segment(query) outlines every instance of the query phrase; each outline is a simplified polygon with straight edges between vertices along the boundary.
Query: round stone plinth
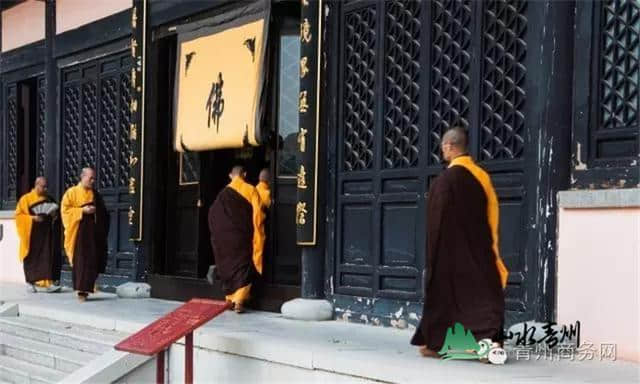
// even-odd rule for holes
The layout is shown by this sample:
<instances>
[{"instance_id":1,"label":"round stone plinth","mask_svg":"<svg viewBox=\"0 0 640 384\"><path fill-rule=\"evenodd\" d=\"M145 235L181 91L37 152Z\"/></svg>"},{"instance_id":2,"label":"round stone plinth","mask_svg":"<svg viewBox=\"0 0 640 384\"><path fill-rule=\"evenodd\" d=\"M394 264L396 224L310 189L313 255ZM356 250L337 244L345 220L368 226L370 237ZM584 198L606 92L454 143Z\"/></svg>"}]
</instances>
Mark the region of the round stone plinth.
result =
<instances>
[{"instance_id":1,"label":"round stone plinth","mask_svg":"<svg viewBox=\"0 0 640 384\"><path fill-rule=\"evenodd\" d=\"M116 293L119 298L149 298L151 289L150 285L146 283L139 283L129 282L116 287Z\"/></svg>"},{"instance_id":2,"label":"round stone plinth","mask_svg":"<svg viewBox=\"0 0 640 384\"><path fill-rule=\"evenodd\" d=\"M331 320L333 317L333 306L329 301L325 300L309 299L297 298L284 303L281 308L281 312L286 318L298 320L313 321L318 321Z\"/></svg>"}]
</instances>

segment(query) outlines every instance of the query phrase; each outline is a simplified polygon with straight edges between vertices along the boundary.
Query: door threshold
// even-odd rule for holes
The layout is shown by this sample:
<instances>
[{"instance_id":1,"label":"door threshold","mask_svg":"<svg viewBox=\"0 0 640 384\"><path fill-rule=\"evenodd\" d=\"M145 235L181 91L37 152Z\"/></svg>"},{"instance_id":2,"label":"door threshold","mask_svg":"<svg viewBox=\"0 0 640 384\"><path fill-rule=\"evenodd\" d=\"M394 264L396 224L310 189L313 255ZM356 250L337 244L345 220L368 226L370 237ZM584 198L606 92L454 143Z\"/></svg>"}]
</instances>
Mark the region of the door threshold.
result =
<instances>
[{"instance_id":1,"label":"door threshold","mask_svg":"<svg viewBox=\"0 0 640 384\"><path fill-rule=\"evenodd\" d=\"M221 289L219 281L214 281L213 285L209 284L206 278L197 278L178 276L151 274L147 276L147 281L151 286L151 297L168 300L183 301L187 301L193 298L205 298L219 300L224 300L224 294ZM280 312L280 308L284 302L296 298L300 296L300 287L296 286L273 285L269 284L258 284L257 286L259 295L249 301L248 307L260 310L272 312Z\"/></svg>"}]
</instances>

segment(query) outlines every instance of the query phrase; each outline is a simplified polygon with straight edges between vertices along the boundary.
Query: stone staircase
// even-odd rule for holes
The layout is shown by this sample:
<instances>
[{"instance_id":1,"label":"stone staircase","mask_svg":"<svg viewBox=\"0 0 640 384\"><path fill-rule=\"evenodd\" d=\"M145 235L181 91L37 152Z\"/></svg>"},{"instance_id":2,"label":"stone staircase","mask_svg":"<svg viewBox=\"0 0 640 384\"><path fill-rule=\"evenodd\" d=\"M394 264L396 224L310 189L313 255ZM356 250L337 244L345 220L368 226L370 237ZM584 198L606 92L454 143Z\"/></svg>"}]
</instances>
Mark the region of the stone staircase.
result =
<instances>
[{"instance_id":1,"label":"stone staircase","mask_svg":"<svg viewBox=\"0 0 640 384\"><path fill-rule=\"evenodd\" d=\"M41 318L30 316L21 315L19 316L0 316L0 384L7 383L54 383L63 382L65 377L87 364L99 356L111 350L116 343L125 338L127 334Z\"/></svg>"}]
</instances>

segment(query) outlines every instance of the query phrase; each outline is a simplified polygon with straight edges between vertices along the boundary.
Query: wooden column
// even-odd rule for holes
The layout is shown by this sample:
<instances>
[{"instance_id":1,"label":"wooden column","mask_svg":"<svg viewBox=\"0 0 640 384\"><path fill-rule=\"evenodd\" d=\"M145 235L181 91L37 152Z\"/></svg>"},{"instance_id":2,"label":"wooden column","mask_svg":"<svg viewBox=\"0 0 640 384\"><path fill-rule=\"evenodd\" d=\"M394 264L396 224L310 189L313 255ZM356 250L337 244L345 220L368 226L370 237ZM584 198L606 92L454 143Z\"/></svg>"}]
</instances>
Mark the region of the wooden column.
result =
<instances>
[{"instance_id":1,"label":"wooden column","mask_svg":"<svg viewBox=\"0 0 640 384\"><path fill-rule=\"evenodd\" d=\"M320 125L321 87L320 81L321 65L321 52L323 31L322 22L322 0L301 0L300 35L301 52L300 67L299 120L298 146L301 162L298 166L297 183L296 225L297 229L297 242L302 248L302 267L301 294L303 298L319 299L324 297L324 268L325 260L324 241L321 237L324 221L324 199L320 192L325 189L322 180L326 180L326 168L323 164L324 140Z\"/></svg>"},{"instance_id":2,"label":"wooden column","mask_svg":"<svg viewBox=\"0 0 640 384\"><path fill-rule=\"evenodd\" d=\"M146 0L134 0L131 12L131 53L132 57L131 80L131 92L130 111L131 115L129 131L130 145L131 150L129 160L130 171L129 180L129 192L132 196L132 202L129 208L128 217L130 228L130 239L134 241L142 241L142 233L143 219L142 205L144 177L143 163L144 159L144 121L145 85L144 79L145 75L146 23Z\"/></svg>"}]
</instances>

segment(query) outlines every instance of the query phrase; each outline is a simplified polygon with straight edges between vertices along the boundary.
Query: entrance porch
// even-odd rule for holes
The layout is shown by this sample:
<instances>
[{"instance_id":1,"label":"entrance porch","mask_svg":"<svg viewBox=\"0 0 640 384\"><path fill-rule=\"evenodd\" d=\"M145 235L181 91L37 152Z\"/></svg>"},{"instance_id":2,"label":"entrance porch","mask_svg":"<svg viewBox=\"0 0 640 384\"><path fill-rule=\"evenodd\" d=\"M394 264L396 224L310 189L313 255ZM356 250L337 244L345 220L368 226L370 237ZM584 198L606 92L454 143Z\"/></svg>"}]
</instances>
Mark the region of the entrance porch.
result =
<instances>
[{"instance_id":1,"label":"entrance porch","mask_svg":"<svg viewBox=\"0 0 640 384\"><path fill-rule=\"evenodd\" d=\"M409 345L412 329L403 330L385 327L374 327L338 321L320 322L304 322L288 320L275 313L252 312L242 315L227 312L199 329L194 335L195 355L195 382L246 382L347 382L351 383L378 382L401 383L426 382L552 382L556 383L577 382L637 382L640 377L639 364L619 361L600 361L597 357L590 361L549 360L548 358L517 360L512 356L503 367L468 361L444 361L419 357L415 348ZM27 294L22 284L0 283L0 301L19 304L20 315L45 317L54 320L85 325L132 334L183 303L156 299L118 299L114 294L100 293L82 305L78 305L72 292L67 290L59 294ZM183 378L183 345L179 343L169 351L169 382L180 382ZM155 372L151 369L148 381L153 381Z\"/></svg>"}]
</instances>

